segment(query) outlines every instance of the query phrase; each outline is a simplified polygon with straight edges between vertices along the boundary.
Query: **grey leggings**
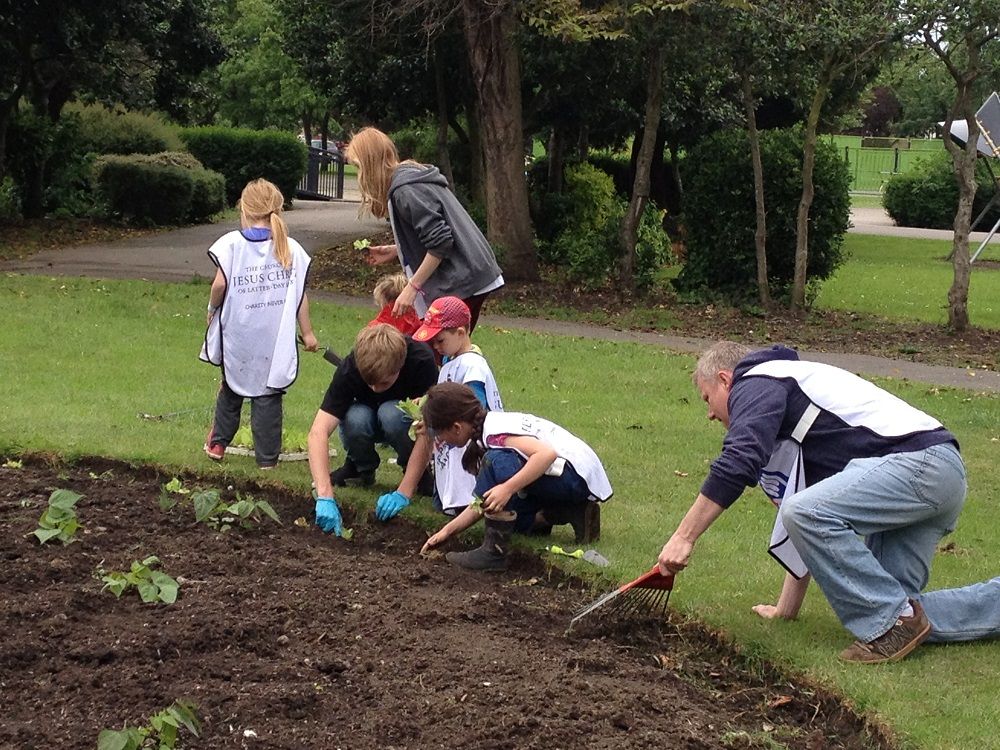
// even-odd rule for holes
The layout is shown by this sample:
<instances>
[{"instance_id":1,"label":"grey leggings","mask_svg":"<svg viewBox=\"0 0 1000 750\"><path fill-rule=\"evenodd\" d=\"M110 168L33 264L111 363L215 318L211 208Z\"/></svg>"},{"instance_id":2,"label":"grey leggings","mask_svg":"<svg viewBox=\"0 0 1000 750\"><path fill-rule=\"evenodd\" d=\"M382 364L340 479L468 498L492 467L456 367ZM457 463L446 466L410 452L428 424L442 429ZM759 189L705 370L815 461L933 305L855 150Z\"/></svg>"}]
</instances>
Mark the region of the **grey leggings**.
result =
<instances>
[{"instance_id":1,"label":"grey leggings","mask_svg":"<svg viewBox=\"0 0 1000 750\"><path fill-rule=\"evenodd\" d=\"M256 397L250 397L250 417L256 461L259 466L272 466L277 463L280 451L283 413L282 406L283 392L278 391ZM244 397L237 394L223 380L217 397L213 427L209 440L210 445L218 443L228 447L239 428Z\"/></svg>"}]
</instances>

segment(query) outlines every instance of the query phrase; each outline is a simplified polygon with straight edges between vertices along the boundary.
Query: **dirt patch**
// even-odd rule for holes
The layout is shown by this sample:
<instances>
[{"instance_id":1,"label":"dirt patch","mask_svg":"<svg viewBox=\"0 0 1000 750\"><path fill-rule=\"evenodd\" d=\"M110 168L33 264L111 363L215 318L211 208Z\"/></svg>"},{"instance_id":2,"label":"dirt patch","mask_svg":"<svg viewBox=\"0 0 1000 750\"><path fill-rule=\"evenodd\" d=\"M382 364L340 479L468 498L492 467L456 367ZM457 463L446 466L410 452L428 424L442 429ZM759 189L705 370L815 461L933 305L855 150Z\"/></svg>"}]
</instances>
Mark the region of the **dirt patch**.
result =
<instances>
[{"instance_id":1,"label":"dirt patch","mask_svg":"<svg viewBox=\"0 0 1000 750\"><path fill-rule=\"evenodd\" d=\"M505 575L471 575L414 554L423 534L398 520L386 526L369 525L368 519L346 518L357 534L350 544L292 522L309 511L300 499L277 492L243 487L273 504L285 523L222 533L195 523L189 506L162 512L157 501L164 478L154 470L92 460L69 466L26 460L23 468L0 467L0 624L0 685L9 697L0 727L0 748L94 748L99 730L138 724L179 697L194 700L203 724L202 740L186 742L185 747L224 748L652 748L889 748L889 742L828 694L759 665L752 675L741 656L692 623L631 621L591 625L583 632L565 635L568 613L594 596L526 555ZM134 593L117 600L92 576L97 566L119 570L152 553L160 557L165 571L183 582L174 605L143 605ZM83 528L77 543L40 545L29 535L54 488L68 488L85 495L76 507Z\"/></svg>"},{"instance_id":2,"label":"dirt patch","mask_svg":"<svg viewBox=\"0 0 1000 750\"><path fill-rule=\"evenodd\" d=\"M760 344L789 343L810 350L865 354L937 365L994 369L1000 368L1000 331L972 329L957 335L943 326L918 323L904 323L855 313L832 311L811 311L802 316L778 313L768 315L724 305L682 303L666 288L639 298L624 297L612 288L586 289L575 284L555 268L542 268L543 282L528 284L509 284L489 299L487 312L516 316L567 318L617 329L665 332L711 340L727 338ZM360 297L369 297L378 275L399 270L395 263L373 268L364 262L364 254L347 245L315 253L310 270L310 286ZM392 242L391 234L386 234L372 243Z\"/></svg>"}]
</instances>

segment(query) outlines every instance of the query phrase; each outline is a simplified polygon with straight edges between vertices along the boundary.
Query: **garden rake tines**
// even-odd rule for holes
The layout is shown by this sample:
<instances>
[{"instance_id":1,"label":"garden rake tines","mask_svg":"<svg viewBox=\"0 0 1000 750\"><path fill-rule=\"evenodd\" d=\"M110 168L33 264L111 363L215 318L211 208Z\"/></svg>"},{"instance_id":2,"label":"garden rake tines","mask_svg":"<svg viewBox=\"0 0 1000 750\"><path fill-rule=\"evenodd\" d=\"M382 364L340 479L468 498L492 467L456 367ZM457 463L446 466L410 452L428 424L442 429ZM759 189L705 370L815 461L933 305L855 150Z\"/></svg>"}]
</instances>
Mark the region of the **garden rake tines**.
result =
<instances>
[{"instance_id":1,"label":"garden rake tines","mask_svg":"<svg viewBox=\"0 0 1000 750\"><path fill-rule=\"evenodd\" d=\"M581 619L596 612L627 617L636 614L665 615L674 581L674 575L663 576L655 565L651 570L634 580L604 595L574 613L569 626L570 630Z\"/></svg>"}]
</instances>

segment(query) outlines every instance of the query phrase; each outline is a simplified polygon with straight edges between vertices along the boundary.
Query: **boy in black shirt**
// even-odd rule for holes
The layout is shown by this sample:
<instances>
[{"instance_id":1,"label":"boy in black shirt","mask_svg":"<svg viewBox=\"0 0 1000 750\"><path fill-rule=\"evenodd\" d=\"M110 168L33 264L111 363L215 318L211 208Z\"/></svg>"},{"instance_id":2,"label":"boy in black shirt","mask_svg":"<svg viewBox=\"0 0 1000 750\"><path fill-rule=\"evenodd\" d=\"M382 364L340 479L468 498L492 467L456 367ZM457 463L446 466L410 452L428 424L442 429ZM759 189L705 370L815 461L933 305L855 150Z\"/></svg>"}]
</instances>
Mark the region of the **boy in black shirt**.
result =
<instances>
[{"instance_id":1,"label":"boy in black shirt","mask_svg":"<svg viewBox=\"0 0 1000 750\"><path fill-rule=\"evenodd\" d=\"M309 433L309 464L317 496L317 522L323 530L340 532L340 514L333 497L333 487L350 484L371 485L380 460L376 448L377 443L390 444L396 452L398 465L404 469L414 446L408 435L411 420L396 406L400 400L422 396L438 380L433 351L427 345L409 340L391 325L381 324L363 329L357 336L354 348L337 369ZM344 465L329 474L329 438L339 425L346 454Z\"/></svg>"}]
</instances>

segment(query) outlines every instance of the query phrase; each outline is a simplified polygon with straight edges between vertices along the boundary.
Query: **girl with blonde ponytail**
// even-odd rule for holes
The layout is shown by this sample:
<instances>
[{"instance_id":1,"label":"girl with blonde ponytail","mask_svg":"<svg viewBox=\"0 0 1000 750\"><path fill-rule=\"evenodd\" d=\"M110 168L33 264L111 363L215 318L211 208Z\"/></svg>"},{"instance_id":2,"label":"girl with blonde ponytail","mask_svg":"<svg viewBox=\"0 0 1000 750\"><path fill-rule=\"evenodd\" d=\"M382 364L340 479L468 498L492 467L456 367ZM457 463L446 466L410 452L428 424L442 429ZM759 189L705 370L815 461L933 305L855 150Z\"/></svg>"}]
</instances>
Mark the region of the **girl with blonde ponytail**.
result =
<instances>
[{"instance_id":1,"label":"girl with blonde ponytail","mask_svg":"<svg viewBox=\"0 0 1000 750\"><path fill-rule=\"evenodd\" d=\"M301 245L289 236L282 214L284 199L278 187L263 178L247 184L240 198L241 229L227 233L213 244L207 253L217 268L210 292L205 339L199 358L222 368L222 381L216 403L214 420L203 449L212 460L221 461L238 428L244 397L251 400L251 424L256 461L262 470L276 466L280 451L282 420L282 395L297 377L296 325L309 352L319 347L310 322L308 300L305 290L310 258Z\"/></svg>"},{"instance_id":2,"label":"girl with blonde ponytail","mask_svg":"<svg viewBox=\"0 0 1000 750\"><path fill-rule=\"evenodd\" d=\"M470 386L450 381L429 388L422 410L424 429L433 437L453 446L466 446L462 465L477 477L472 497L481 500L481 504L472 504L427 540L422 552L431 550L485 517L486 531L483 546L468 552L448 552L446 560L463 568L479 570L504 570L511 533L549 534L554 525L571 524L577 544L598 539L600 526L600 503L612 497L612 488L598 456L583 440L548 420L530 414L484 409Z\"/></svg>"}]
</instances>

